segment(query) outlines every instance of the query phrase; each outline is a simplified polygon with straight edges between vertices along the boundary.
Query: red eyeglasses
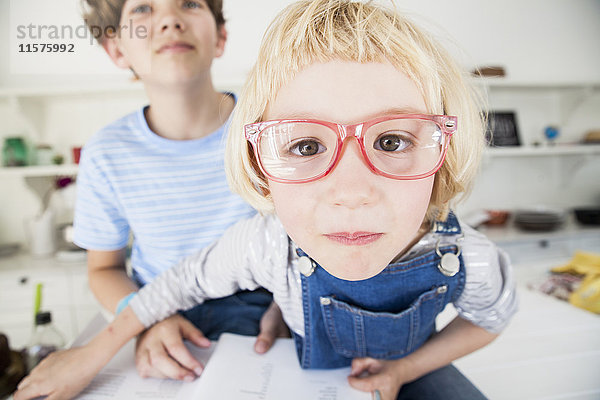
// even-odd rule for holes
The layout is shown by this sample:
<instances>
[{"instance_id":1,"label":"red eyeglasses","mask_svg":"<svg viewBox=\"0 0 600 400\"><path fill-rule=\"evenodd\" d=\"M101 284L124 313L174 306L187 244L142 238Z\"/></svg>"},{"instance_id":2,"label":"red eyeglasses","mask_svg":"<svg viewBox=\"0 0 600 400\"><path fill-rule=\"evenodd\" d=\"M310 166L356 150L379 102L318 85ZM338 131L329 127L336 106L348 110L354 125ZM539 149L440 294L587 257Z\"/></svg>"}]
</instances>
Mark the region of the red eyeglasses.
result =
<instances>
[{"instance_id":1,"label":"red eyeglasses","mask_svg":"<svg viewBox=\"0 0 600 400\"><path fill-rule=\"evenodd\" d=\"M351 126L324 121L307 119L299 120L272 120L245 125L245 137L252 145L262 172L271 180L284 183L306 183L322 178L332 171L339 159L344 140L355 136L366 163L374 173L393 179L404 180L420 179L433 175L443 163L452 134L456 132L457 118L453 116L414 114L401 114L378 118Z\"/></svg>"}]
</instances>

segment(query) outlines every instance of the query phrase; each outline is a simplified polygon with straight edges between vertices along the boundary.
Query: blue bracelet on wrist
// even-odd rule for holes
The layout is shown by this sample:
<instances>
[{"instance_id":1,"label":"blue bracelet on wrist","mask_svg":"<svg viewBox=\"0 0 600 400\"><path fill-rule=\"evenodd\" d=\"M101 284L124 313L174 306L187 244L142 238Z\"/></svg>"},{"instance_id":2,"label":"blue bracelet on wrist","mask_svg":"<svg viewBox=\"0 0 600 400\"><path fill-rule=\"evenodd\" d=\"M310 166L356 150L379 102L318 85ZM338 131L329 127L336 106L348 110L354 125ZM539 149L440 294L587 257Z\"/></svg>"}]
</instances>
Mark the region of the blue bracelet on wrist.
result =
<instances>
[{"instance_id":1,"label":"blue bracelet on wrist","mask_svg":"<svg viewBox=\"0 0 600 400\"><path fill-rule=\"evenodd\" d=\"M115 315L117 315L127 306L130 301L137 293L138 292L132 292L120 300L117 306L115 313Z\"/></svg>"}]
</instances>

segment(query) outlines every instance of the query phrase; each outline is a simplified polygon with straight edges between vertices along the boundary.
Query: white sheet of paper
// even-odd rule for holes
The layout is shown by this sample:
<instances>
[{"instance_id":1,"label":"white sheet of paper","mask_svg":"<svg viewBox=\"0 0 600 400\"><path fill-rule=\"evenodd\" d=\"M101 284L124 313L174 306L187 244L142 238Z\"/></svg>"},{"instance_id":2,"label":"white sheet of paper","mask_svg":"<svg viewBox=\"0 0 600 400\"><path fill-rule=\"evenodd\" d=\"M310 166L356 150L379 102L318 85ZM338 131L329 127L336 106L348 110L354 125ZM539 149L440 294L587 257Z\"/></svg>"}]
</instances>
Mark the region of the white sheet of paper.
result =
<instances>
[{"instance_id":1,"label":"white sheet of paper","mask_svg":"<svg viewBox=\"0 0 600 400\"><path fill-rule=\"evenodd\" d=\"M134 354L135 341L132 340L125 346L116 355L100 372L89 385L76 399L81 400L132 399L147 399L151 400L158 399L188 400L192 398L197 381L190 383L167 379L140 378L135 367ZM199 348L192 345L186 344L193 356L201 362L206 365L215 346L214 344L208 349Z\"/></svg>"},{"instance_id":2,"label":"white sheet of paper","mask_svg":"<svg viewBox=\"0 0 600 400\"><path fill-rule=\"evenodd\" d=\"M218 343L201 378L194 385L193 398L200 399L272 400L371 400L371 394L356 390L349 386L347 379L351 368L329 370L304 370L299 366L294 342L292 339L277 339L274 345L265 355L256 354L253 348L256 338L225 333L220 336Z\"/></svg>"},{"instance_id":3,"label":"white sheet of paper","mask_svg":"<svg viewBox=\"0 0 600 400\"><path fill-rule=\"evenodd\" d=\"M208 349L202 349L186 343L192 355L207 367L201 377L190 383L165 379L140 378L135 368L134 353L135 341L131 341L119 351L115 357L106 365L90 384L76 399L81 400L104 400L108 399L181 400L206 399L264 400L371 400L371 394L352 389L346 380L351 368L328 370L302 370L298 363L294 341L290 339L277 339L274 345L266 354L260 355L254 352L255 337L235 335L226 333ZM79 346L85 343L105 326L107 321L99 314L72 345Z\"/></svg>"}]
</instances>

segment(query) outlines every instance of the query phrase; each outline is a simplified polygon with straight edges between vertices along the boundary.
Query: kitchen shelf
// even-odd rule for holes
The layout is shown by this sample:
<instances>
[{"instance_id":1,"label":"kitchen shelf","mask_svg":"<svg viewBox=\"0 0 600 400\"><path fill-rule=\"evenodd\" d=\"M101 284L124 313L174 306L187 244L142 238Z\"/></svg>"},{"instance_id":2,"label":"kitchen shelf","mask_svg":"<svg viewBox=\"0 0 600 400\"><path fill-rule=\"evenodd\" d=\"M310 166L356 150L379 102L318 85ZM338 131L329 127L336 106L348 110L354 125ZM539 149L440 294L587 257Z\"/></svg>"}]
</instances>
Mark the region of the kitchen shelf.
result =
<instances>
[{"instance_id":1,"label":"kitchen shelf","mask_svg":"<svg viewBox=\"0 0 600 400\"><path fill-rule=\"evenodd\" d=\"M62 96L124 94L145 94L144 87L140 81L125 80L127 81L116 81L100 83L96 83L57 85L10 87L0 87L0 99L5 98L33 99L38 98ZM215 89L221 91L239 91L244 83L242 80L232 79L234 80L219 80L214 82Z\"/></svg>"},{"instance_id":2,"label":"kitchen shelf","mask_svg":"<svg viewBox=\"0 0 600 400\"><path fill-rule=\"evenodd\" d=\"M483 77L472 77L472 83L477 86L501 89L512 89L535 90L567 90L588 89L595 90L600 89L600 82L590 81L586 82L574 81L541 81L537 82L533 81L517 81L505 78Z\"/></svg>"},{"instance_id":3,"label":"kitchen shelf","mask_svg":"<svg viewBox=\"0 0 600 400\"><path fill-rule=\"evenodd\" d=\"M143 93L143 85L139 82L116 82L112 83L77 85L71 85L36 87L6 87L0 88L0 98L4 97L9 98L31 98L56 96L75 95L129 93Z\"/></svg>"},{"instance_id":4,"label":"kitchen shelf","mask_svg":"<svg viewBox=\"0 0 600 400\"><path fill-rule=\"evenodd\" d=\"M0 177L19 177L23 178L28 177L38 177L61 176L70 176L77 175L78 171L78 164L64 164L62 165L36 166L12 167L4 167L0 168Z\"/></svg>"},{"instance_id":5,"label":"kitchen shelf","mask_svg":"<svg viewBox=\"0 0 600 400\"><path fill-rule=\"evenodd\" d=\"M144 88L141 82L137 81L125 80L127 81L114 81L92 84L88 83L79 85L75 84L59 85L11 87L0 87L0 98L29 98L91 94L144 93ZM521 90L589 90L593 91L600 90L600 82L525 82L513 81L502 78L472 78L472 83L476 86L495 89ZM244 83L243 80L235 79L221 80L214 81L216 90L240 90Z\"/></svg>"},{"instance_id":6,"label":"kitchen shelf","mask_svg":"<svg viewBox=\"0 0 600 400\"><path fill-rule=\"evenodd\" d=\"M550 146L524 146L486 148L486 155L493 157L521 157L559 155L587 155L600 154L600 144L558 144Z\"/></svg>"},{"instance_id":7,"label":"kitchen shelf","mask_svg":"<svg viewBox=\"0 0 600 400\"><path fill-rule=\"evenodd\" d=\"M572 239L576 240L591 239L596 239L600 242L600 226L584 225L578 223L572 213L569 213L563 225L558 229L546 231L529 231L523 230L514 225L514 217L510 217L507 223L503 226L481 226L477 229L484 234L491 240L499 244L515 243L536 242L555 239Z\"/></svg>"}]
</instances>

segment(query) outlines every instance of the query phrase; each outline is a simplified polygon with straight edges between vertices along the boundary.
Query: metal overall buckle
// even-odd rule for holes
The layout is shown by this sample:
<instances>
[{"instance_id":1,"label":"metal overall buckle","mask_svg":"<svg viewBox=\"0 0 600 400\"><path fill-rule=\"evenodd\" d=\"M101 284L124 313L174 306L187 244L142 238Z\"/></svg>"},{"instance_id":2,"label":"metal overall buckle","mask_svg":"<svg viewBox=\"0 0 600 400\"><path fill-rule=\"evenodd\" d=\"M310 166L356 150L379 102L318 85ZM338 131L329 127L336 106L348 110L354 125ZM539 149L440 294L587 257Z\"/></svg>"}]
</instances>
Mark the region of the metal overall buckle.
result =
<instances>
[{"instance_id":1,"label":"metal overall buckle","mask_svg":"<svg viewBox=\"0 0 600 400\"><path fill-rule=\"evenodd\" d=\"M318 264L311 258L301 249L297 247L296 250L296 254L299 256L297 264L297 267L300 273L307 277L311 276Z\"/></svg>"},{"instance_id":2,"label":"metal overall buckle","mask_svg":"<svg viewBox=\"0 0 600 400\"><path fill-rule=\"evenodd\" d=\"M442 254L440 250L440 245L442 241L442 238L439 238L436 244L436 253L440 258L438 265L438 269L443 275L451 277L456 275L460 269L460 261L459 257L461 253L462 249L457 243L453 243L457 248L456 253L448 252ZM458 242L464 238L462 234L456 241Z\"/></svg>"}]
</instances>

